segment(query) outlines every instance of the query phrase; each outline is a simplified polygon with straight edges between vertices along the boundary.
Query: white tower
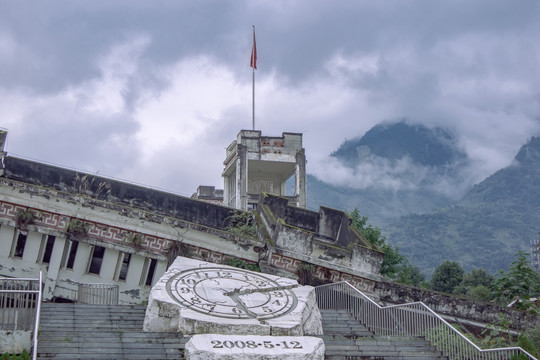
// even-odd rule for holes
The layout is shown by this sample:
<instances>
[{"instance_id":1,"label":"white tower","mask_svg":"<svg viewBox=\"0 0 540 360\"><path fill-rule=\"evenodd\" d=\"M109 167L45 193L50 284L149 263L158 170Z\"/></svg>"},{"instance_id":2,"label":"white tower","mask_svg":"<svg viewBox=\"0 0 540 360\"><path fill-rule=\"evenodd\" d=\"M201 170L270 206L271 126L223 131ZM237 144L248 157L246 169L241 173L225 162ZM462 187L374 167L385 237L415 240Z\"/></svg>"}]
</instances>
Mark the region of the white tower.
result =
<instances>
[{"instance_id":1,"label":"white tower","mask_svg":"<svg viewBox=\"0 0 540 360\"><path fill-rule=\"evenodd\" d=\"M306 164L305 151L302 147L302 134L294 133L283 133L281 137L273 137L261 136L261 131L251 130L241 130L234 141L227 147L223 173L224 183L224 205L239 209L246 210L254 207L258 201L259 194L263 192L288 198L290 203L299 207L306 207ZM286 188L287 180L293 176L295 185L294 195L286 197Z\"/></svg>"}]
</instances>

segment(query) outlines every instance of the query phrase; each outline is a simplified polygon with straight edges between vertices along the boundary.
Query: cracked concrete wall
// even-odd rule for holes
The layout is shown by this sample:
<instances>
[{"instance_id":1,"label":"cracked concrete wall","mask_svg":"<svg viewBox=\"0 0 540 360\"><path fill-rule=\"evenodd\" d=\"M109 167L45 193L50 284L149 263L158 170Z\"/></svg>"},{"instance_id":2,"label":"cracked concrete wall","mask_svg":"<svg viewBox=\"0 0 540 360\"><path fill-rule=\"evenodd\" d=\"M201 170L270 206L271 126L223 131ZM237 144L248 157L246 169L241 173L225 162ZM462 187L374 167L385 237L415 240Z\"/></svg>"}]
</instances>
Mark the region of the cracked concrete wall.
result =
<instances>
[{"instance_id":1,"label":"cracked concrete wall","mask_svg":"<svg viewBox=\"0 0 540 360\"><path fill-rule=\"evenodd\" d=\"M400 304L421 301L437 313L449 317L454 317L458 319L465 319L477 321L481 323L498 324L502 315L507 317L511 328L520 330L532 327L538 324L539 316L515 309L499 306L495 304L463 299L430 290L418 288L401 284L380 281L375 286L374 291L378 296L382 302L389 304Z\"/></svg>"},{"instance_id":2,"label":"cracked concrete wall","mask_svg":"<svg viewBox=\"0 0 540 360\"><path fill-rule=\"evenodd\" d=\"M30 353L32 348L32 335L33 331L15 330L0 330L0 354L6 353L13 354L21 354L25 350Z\"/></svg>"},{"instance_id":3,"label":"cracked concrete wall","mask_svg":"<svg viewBox=\"0 0 540 360\"><path fill-rule=\"evenodd\" d=\"M266 194L260 196L259 205L257 211L262 221L260 226L264 226L275 246L275 252L313 264L327 268L331 268L373 280L383 279L379 273L382 264L383 254L379 251L366 247L361 239L357 238L357 234L349 229L350 220L344 212L322 207L318 213L304 209L299 209L288 205L287 199Z\"/></svg>"},{"instance_id":4,"label":"cracked concrete wall","mask_svg":"<svg viewBox=\"0 0 540 360\"><path fill-rule=\"evenodd\" d=\"M203 257L208 256L220 261L226 256L239 257L251 262L257 262L259 254L252 249L263 245L254 240L242 238L224 231L231 209L188 199L170 201L166 207L159 199L154 203L148 198L147 205L138 207L139 200L133 202L133 193L120 199L110 194L97 194L97 189L82 194L73 188L63 191L58 189L66 189L61 180L75 176L73 172L31 162L25 165L33 169L29 182L14 180L13 176L25 181L24 171L10 169L10 179L0 178L0 225L0 274L13 277L36 277L41 269L47 282L45 298L62 297L73 299L77 290L77 283L116 282L120 285L121 301L125 303L139 303L146 299L150 287L139 285L145 257L157 259L155 280L165 271L167 264L167 250L171 243L182 242L194 252L193 256ZM84 236L73 237L79 244L73 270L60 267L66 239L66 225L74 217L91 227ZM17 213L20 209L33 211L35 219L29 227L29 234L22 260L9 257L13 245ZM57 236L50 264L36 263L43 234ZM93 245L106 247L100 276L86 273L91 251ZM133 254L126 281L117 281L113 278L120 251ZM138 247L126 240L125 234L140 234L145 241ZM192 223L178 215L198 209L187 218L198 222ZM157 191L157 198L179 198L171 194L166 196ZM172 205L179 206L183 203L188 204L187 209L178 209ZM25 162L16 160L15 168ZM46 179L49 174L56 180Z\"/></svg>"},{"instance_id":5,"label":"cracked concrete wall","mask_svg":"<svg viewBox=\"0 0 540 360\"><path fill-rule=\"evenodd\" d=\"M97 176L77 172L72 170L9 156L5 160L5 178L12 179L62 192L65 197L84 195L94 199L106 201L112 209L119 206L136 207L155 214L157 221L162 216L171 216L212 228L223 229L226 225L226 220L231 214L231 208L192 199L158 190Z\"/></svg>"}]
</instances>

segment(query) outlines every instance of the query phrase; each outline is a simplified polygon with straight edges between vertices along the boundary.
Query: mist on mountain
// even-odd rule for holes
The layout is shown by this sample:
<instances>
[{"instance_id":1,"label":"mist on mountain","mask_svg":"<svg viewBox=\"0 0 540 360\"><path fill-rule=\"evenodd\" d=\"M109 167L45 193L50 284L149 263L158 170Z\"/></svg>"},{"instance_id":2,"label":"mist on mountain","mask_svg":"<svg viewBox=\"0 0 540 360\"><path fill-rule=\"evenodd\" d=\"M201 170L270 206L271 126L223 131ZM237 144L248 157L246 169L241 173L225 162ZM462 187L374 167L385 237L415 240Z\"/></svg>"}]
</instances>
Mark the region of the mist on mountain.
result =
<instances>
[{"instance_id":1,"label":"mist on mountain","mask_svg":"<svg viewBox=\"0 0 540 360\"><path fill-rule=\"evenodd\" d=\"M326 161L321 170L308 176L308 207L317 208L320 204L350 211L357 207L376 225L390 224L401 216L413 213L424 213L447 205L460 198L473 184L470 174L471 162L464 151L460 149L457 139L447 130L440 128L431 128L403 120L380 124L372 128L362 137L345 141Z\"/></svg>"},{"instance_id":2,"label":"mist on mountain","mask_svg":"<svg viewBox=\"0 0 540 360\"><path fill-rule=\"evenodd\" d=\"M518 251L530 252L532 240L537 239L540 228L540 138L534 136L521 148L510 165L485 178L477 171L481 166L470 159L461 148L457 139L450 131L440 128L432 128L399 120L375 126L362 137L345 141L328 159L323 171L308 176L308 207L316 209L320 205L351 211L357 207L362 215L368 217L370 223L381 228L390 243L394 245L429 277L434 268L446 260L457 261L467 270L482 268L491 273L508 268Z\"/></svg>"},{"instance_id":3,"label":"mist on mountain","mask_svg":"<svg viewBox=\"0 0 540 360\"><path fill-rule=\"evenodd\" d=\"M511 165L498 171L470 189L461 200L450 205L427 214L412 214L403 217L398 221L384 229L389 241L394 244L424 272L429 275L438 264L445 260L457 261L467 270L475 268L482 268L492 273L502 269L507 269L518 251L531 252L531 241L537 238L540 227L540 138L533 136L519 151Z\"/></svg>"}]
</instances>

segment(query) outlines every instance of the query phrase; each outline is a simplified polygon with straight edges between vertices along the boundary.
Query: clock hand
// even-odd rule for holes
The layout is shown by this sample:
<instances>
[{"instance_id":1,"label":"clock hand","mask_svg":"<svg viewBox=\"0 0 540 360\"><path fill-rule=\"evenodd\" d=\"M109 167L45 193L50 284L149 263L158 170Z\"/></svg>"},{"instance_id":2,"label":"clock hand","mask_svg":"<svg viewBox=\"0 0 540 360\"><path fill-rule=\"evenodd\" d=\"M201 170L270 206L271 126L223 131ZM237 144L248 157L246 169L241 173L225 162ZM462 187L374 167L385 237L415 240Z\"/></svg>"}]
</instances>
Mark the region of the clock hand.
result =
<instances>
[{"instance_id":1,"label":"clock hand","mask_svg":"<svg viewBox=\"0 0 540 360\"><path fill-rule=\"evenodd\" d=\"M239 309L243 311L249 316L255 319L258 319L258 315L250 311L240 298L240 293L239 289L235 289L232 291L224 292L224 295L229 296L236 304Z\"/></svg>"},{"instance_id":2,"label":"clock hand","mask_svg":"<svg viewBox=\"0 0 540 360\"><path fill-rule=\"evenodd\" d=\"M233 290L239 294L237 295L242 295L251 294L257 292L261 292L261 293L274 291L285 290L295 288L299 286L299 284L295 284L291 285L283 286L279 286L264 288L260 288L248 289L241 291L238 289ZM230 296L226 292L225 295Z\"/></svg>"}]
</instances>

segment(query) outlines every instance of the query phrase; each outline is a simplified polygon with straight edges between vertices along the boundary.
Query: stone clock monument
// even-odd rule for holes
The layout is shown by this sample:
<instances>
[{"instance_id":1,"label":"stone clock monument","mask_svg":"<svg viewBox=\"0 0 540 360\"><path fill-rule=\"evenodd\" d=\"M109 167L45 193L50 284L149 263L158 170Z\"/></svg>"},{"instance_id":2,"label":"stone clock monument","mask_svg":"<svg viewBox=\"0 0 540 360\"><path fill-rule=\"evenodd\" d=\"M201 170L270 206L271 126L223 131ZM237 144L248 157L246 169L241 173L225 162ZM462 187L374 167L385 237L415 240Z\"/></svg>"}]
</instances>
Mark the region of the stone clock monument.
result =
<instances>
[{"instance_id":1,"label":"stone clock monument","mask_svg":"<svg viewBox=\"0 0 540 360\"><path fill-rule=\"evenodd\" d=\"M298 301L296 294L292 290L296 285L282 285L269 277L240 269L234 269L219 267L206 267L187 270L174 275L167 281L166 288L168 295L177 302L194 311L203 314L222 318L247 320L254 319L263 324L268 320L280 317L289 313L297 307Z\"/></svg>"},{"instance_id":2,"label":"stone clock monument","mask_svg":"<svg viewBox=\"0 0 540 360\"><path fill-rule=\"evenodd\" d=\"M175 331L187 335L210 333L299 336L322 334L321 316L316 303L314 288L310 286L300 286L296 280L185 258L179 256L151 291L144 324L144 331Z\"/></svg>"},{"instance_id":3,"label":"stone clock monument","mask_svg":"<svg viewBox=\"0 0 540 360\"><path fill-rule=\"evenodd\" d=\"M322 340L309 335L322 335L321 316L316 302L314 288L310 286L300 286L296 280L185 258L179 256L151 291L144 323L144 331L178 332L184 335L194 335L185 347L190 359L198 359L194 354L203 352L200 358L211 356L217 359L220 352L233 353L241 358L251 354L255 357L267 353L264 358L289 358L287 354L291 353L291 359L320 358L316 353L324 354L324 346Z\"/></svg>"}]
</instances>

